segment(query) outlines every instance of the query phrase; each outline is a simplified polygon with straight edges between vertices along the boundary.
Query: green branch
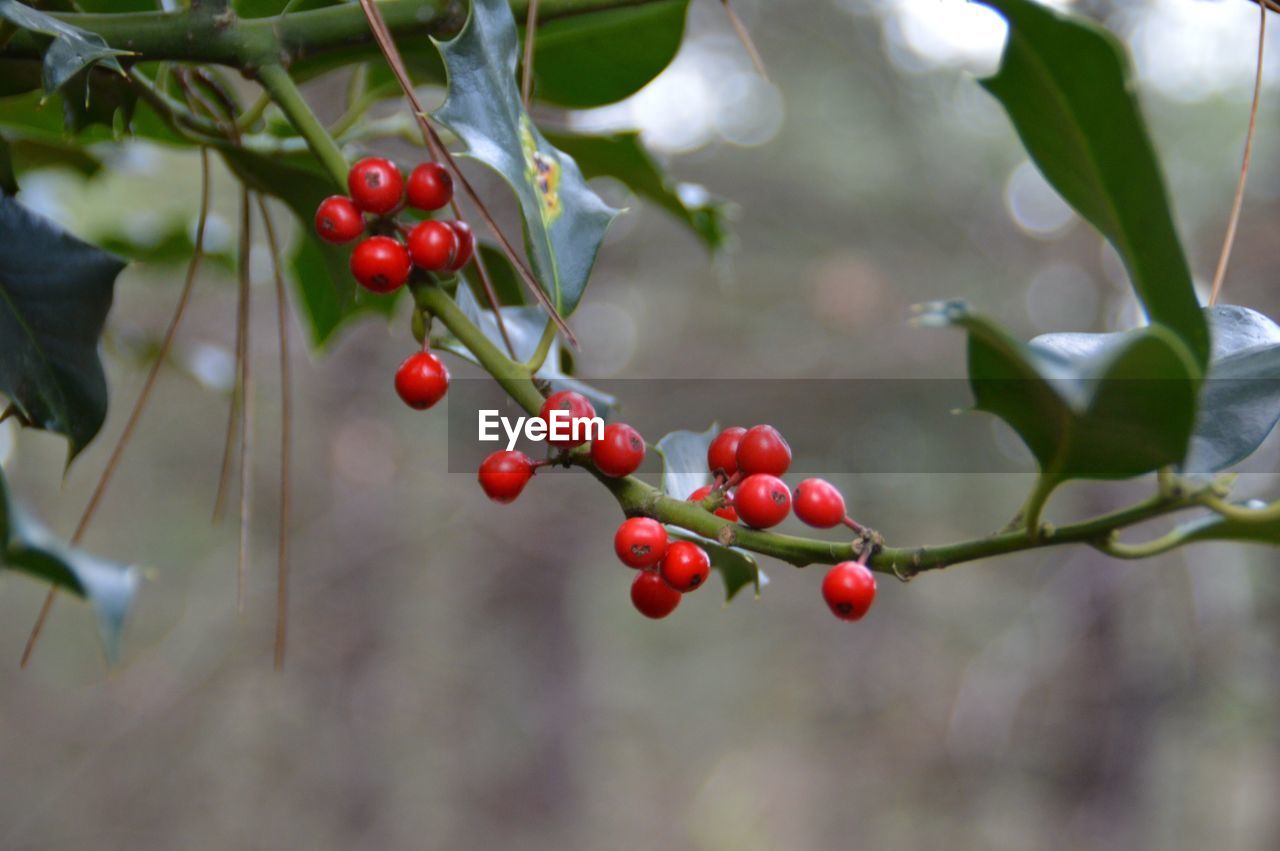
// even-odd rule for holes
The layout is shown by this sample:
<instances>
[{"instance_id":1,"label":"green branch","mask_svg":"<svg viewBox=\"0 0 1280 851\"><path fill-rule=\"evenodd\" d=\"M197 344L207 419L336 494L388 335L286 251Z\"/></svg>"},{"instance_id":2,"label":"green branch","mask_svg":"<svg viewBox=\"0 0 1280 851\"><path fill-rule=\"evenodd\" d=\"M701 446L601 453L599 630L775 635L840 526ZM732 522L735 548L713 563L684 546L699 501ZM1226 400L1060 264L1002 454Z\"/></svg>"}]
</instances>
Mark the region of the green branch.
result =
<instances>
[{"instance_id":1,"label":"green branch","mask_svg":"<svg viewBox=\"0 0 1280 851\"><path fill-rule=\"evenodd\" d=\"M258 69L257 78L264 88L308 145L317 158L334 178L339 187L345 188L349 165L339 146L313 112L285 68L277 64L267 64Z\"/></svg>"},{"instance_id":2,"label":"green branch","mask_svg":"<svg viewBox=\"0 0 1280 851\"><path fill-rule=\"evenodd\" d=\"M110 46L139 54L132 61L169 60L226 65L248 70L271 64L289 65L301 59L348 51L375 44L359 5L350 3L308 11L291 12L273 17L241 19L231 13L219 13L206 9L183 12L146 12L54 15L64 22L102 36ZM384 0L378 7L392 32L398 36L418 35L445 39L457 33L464 20L462 5L450 0ZM540 0L539 19L544 22L575 15L655 2L659 0ZM41 58L45 39L23 32L14 35L2 55L23 58ZM528 5L517 1L512 7L519 15Z\"/></svg>"}]
</instances>

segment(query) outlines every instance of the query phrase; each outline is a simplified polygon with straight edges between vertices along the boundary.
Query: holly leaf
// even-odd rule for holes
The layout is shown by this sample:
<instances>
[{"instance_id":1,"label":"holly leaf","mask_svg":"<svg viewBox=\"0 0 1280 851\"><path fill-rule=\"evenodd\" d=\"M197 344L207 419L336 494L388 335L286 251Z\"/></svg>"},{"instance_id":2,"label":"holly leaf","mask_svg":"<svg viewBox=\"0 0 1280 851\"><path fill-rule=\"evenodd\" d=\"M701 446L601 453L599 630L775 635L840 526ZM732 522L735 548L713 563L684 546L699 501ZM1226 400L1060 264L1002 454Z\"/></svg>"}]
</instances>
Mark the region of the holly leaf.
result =
<instances>
[{"instance_id":1,"label":"holly leaf","mask_svg":"<svg viewBox=\"0 0 1280 851\"><path fill-rule=\"evenodd\" d=\"M1189 267L1175 228L1159 164L1134 93L1131 69L1121 41L1090 20L1058 12L1031 0L979 0L1002 14L1009 23L1009 34L998 72L981 83L1002 103L1032 159L1061 196L1108 239L1123 258L1138 297L1151 320L1169 327L1180 337L1202 370L1208 361L1209 335L1193 286Z\"/></svg>"},{"instance_id":2,"label":"holly leaf","mask_svg":"<svg viewBox=\"0 0 1280 851\"><path fill-rule=\"evenodd\" d=\"M18 28L53 38L44 55L42 81L46 94L53 94L79 73L98 63L123 75L123 70L116 57L133 54L129 51L113 49L97 34L80 29L51 16L12 0L0 0L0 17Z\"/></svg>"},{"instance_id":3,"label":"holly leaf","mask_svg":"<svg viewBox=\"0 0 1280 851\"><path fill-rule=\"evenodd\" d=\"M96 436L106 416L108 388L97 348L112 300L115 280L125 262L69 234L54 223L24 208L10 195L0 194L0 335L0 388L25 420L36 427L65 435L70 441L68 464Z\"/></svg>"},{"instance_id":4,"label":"holly leaf","mask_svg":"<svg viewBox=\"0 0 1280 851\"><path fill-rule=\"evenodd\" d=\"M580 301L607 226L619 212L607 206L589 187L574 160L548 143L524 109L515 76L519 43L511 11L505 0L474 0L467 23L455 39L438 44L448 74L448 98L434 115L468 146L466 155L489 166L505 180L517 196L523 220L526 252L535 277L561 315L570 315Z\"/></svg>"},{"instance_id":5,"label":"holly leaf","mask_svg":"<svg viewBox=\"0 0 1280 851\"><path fill-rule=\"evenodd\" d=\"M569 107L586 108L616 102L636 92L660 73L674 58L683 38L689 0L663 0L645 5L608 9L549 20L539 25L534 46L534 94L538 99Z\"/></svg>"},{"instance_id":6,"label":"holly leaf","mask_svg":"<svg viewBox=\"0 0 1280 851\"><path fill-rule=\"evenodd\" d=\"M557 148L574 157L586 178L611 177L621 182L636 195L653 203L689 228L714 255L725 248L729 235L726 202L712 195L700 185L675 181L667 174L644 146L637 132L624 132L607 135L587 135L548 133L547 137Z\"/></svg>"},{"instance_id":7,"label":"holly leaf","mask_svg":"<svg viewBox=\"0 0 1280 851\"><path fill-rule=\"evenodd\" d=\"M1196 397L1201 379L1198 367L1177 335L1160 324L1105 337L1088 346L1072 346L1060 334L1024 345L984 318L973 315L961 302L926 305L919 319L922 324L963 327L968 333L968 371L976 408L1002 418L1016 431L1035 456L1043 475L1061 481L1072 479L1125 479L1181 461L1185 457L1195 419Z\"/></svg>"},{"instance_id":8,"label":"holly leaf","mask_svg":"<svg viewBox=\"0 0 1280 851\"><path fill-rule=\"evenodd\" d=\"M25 574L64 589L88 601L95 612L101 639L108 658L114 660L125 620L138 586L138 575L134 568L107 561L67 545L11 502L3 474L0 472L0 567Z\"/></svg>"},{"instance_id":9,"label":"holly leaf","mask_svg":"<svg viewBox=\"0 0 1280 851\"><path fill-rule=\"evenodd\" d=\"M307 159L269 156L243 148L228 148L220 151L230 169L250 188L280 199L299 220L290 261L290 271L299 299L298 303L313 345L316 349L326 346L342 326L361 313L370 312L388 315L394 310L396 296L374 295L358 287L350 272L349 261L351 247L327 243L315 234L313 224L315 212L321 201L336 192L331 178L307 164Z\"/></svg>"},{"instance_id":10,"label":"holly leaf","mask_svg":"<svg viewBox=\"0 0 1280 851\"><path fill-rule=\"evenodd\" d=\"M1212 473L1232 467L1251 455L1280 423L1280 326L1263 314L1242 306L1220 305L1204 310L1211 331L1212 347L1207 379L1203 382L1196 420L1184 469L1191 473ZM1031 341L1033 347L1075 357L1088 357L1113 344L1119 334L1060 333L1041 336Z\"/></svg>"}]
</instances>

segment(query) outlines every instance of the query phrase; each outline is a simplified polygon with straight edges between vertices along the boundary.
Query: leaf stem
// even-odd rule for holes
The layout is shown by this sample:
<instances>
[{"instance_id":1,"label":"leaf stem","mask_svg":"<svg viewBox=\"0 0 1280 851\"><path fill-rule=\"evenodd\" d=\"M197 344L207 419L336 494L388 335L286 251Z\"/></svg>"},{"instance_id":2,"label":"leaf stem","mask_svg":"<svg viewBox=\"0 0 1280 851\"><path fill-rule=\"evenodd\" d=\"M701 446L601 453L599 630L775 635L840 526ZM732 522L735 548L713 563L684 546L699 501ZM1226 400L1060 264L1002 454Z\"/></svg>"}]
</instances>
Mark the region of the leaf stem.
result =
<instances>
[{"instance_id":1,"label":"leaf stem","mask_svg":"<svg viewBox=\"0 0 1280 851\"><path fill-rule=\"evenodd\" d=\"M556 336L556 329L553 323L548 322L539 341L536 349L530 359L526 362L525 366L531 374L536 374L544 365Z\"/></svg>"}]
</instances>

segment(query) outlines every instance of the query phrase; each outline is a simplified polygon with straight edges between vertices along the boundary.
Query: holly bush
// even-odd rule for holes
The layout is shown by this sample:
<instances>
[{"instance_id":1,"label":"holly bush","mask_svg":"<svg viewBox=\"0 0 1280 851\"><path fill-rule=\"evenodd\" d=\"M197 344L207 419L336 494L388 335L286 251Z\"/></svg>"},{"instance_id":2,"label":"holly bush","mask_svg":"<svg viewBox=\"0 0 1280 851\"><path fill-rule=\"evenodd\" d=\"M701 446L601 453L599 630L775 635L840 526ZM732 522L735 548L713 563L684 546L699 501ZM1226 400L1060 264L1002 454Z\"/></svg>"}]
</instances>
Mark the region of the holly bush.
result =
<instances>
[{"instance_id":1,"label":"holly bush","mask_svg":"<svg viewBox=\"0 0 1280 851\"><path fill-rule=\"evenodd\" d=\"M609 176L676 220L714 256L729 238L722 201L684 192L634 133L592 135L543 121L548 107L580 109L614 103L640 90L670 63L681 43L688 0L474 0L361 0L193 0L183 12L155 12L148 0L29 3L0 0L0 386L8 418L66 436L70 465L94 442L106 417L109 395L99 351L124 250L135 260L174 251L188 258L188 275L161 351L78 531L65 543L21 510L0 477L0 566L51 584L41 624L59 588L90 602L110 651L140 586L136 569L91 555L77 546L174 338L204 247L210 157L218 157L241 183L239 386L227 439L224 485L236 433L246 434L248 248L256 204L276 267L286 428L280 448L283 482L289 473L286 281L298 323L317 353L347 324L408 309L407 358L394 385L411 407L428 409L447 393L450 373L440 353L478 363L529 417L588 416L614 400L573 375L574 322L605 233L620 213L603 200L589 181ZM1232 498L1233 470L1259 447L1280 420L1280 326L1247 306L1200 303L1122 44L1097 23L1026 0L979 0L1005 18L1010 30L999 68L982 85L1002 106L1035 165L1058 193L1116 249L1147 322L1116 334L1062 332L1021 340L975 307L944 299L918 307L913 322L964 333L973 407L1007 422L1029 449L1039 475L1009 526L941 546L883 540L872 517L849 518L841 494L821 479L785 484L792 453L770 426L673 432L652 441L665 466L659 485L632 475L644 454L645 438L621 422L594 439L551 444L546 459L500 451L480 465L480 485L497 502L513 502L543 468L575 467L594 475L626 516L615 542L621 560L639 569L631 596L641 613L660 618L717 570L730 597L761 584L759 556L794 565L832 565L821 590L835 615L856 621L872 603L876 572L907 581L922 572L1036 548L1082 545L1120 559L1146 558L1201 541L1280 544L1280 504ZM24 173L50 163L97 170L129 139L201 152L206 197L194 242L108 248L87 244L21 204ZM1128 507L1061 525L1045 520L1045 507L1058 487L1073 480L1119 481L1147 477L1151 494ZM298 85L321 77L346 84L346 112L328 125L316 116ZM369 144L388 137L414 139L424 151L407 178L395 163L366 156ZM282 488L278 662L283 658L287 579L288 486ZM484 198L457 164L464 159L494 173L506 198ZM769 531L792 511L810 526L850 532L807 538ZM292 245L278 245L266 198L298 220ZM489 210L498 203L518 210L520 235L508 231ZM427 112L416 95L424 86L444 89L443 104ZM1173 514L1178 523L1155 535L1136 527ZM409 106L389 117L374 108L404 96Z\"/></svg>"}]
</instances>

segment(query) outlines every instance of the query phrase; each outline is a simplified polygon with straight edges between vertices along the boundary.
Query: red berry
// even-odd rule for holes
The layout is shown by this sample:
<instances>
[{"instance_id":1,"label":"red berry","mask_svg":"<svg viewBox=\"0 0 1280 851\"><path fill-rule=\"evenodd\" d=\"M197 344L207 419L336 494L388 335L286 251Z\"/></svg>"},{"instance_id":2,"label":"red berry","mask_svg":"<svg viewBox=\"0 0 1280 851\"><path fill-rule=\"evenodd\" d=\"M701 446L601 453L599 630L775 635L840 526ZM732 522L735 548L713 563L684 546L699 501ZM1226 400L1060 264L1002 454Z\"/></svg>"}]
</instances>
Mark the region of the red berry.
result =
<instances>
[{"instance_id":1,"label":"red berry","mask_svg":"<svg viewBox=\"0 0 1280 851\"><path fill-rule=\"evenodd\" d=\"M514 501L520 494L534 473L533 461L520 451L500 450L489 455L481 463L478 473L478 480L486 495L493 501L505 504Z\"/></svg>"},{"instance_id":2,"label":"red berry","mask_svg":"<svg viewBox=\"0 0 1280 851\"><path fill-rule=\"evenodd\" d=\"M385 214L399 207L403 195L404 185L403 177L393 162L383 158L371 157L360 160L351 167L348 176L348 187L351 198L360 209L375 214Z\"/></svg>"},{"instance_id":3,"label":"red berry","mask_svg":"<svg viewBox=\"0 0 1280 851\"><path fill-rule=\"evenodd\" d=\"M580 394L572 391L563 390L552 394L546 399L540 410L540 417L547 425L547 442L552 446L560 448L572 448L587 442L591 437L589 421L596 416L595 410L588 400ZM551 440L553 425L558 433L571 435L567 439ZM566 411L568 416L560 415L553 424L552 415L554 411ZM578 438L573 439L575 424Z\"/></svg>"},{"instance_id":4,"label":"red berry","mask_svg":"<svg viewBox=\"0 0 1280 851\"><path fill-rule=\"evenodd\" d=\"M407 405L418 410L424 410L431 407L446 395L449 384L449 373L444 363L432 353L423 351L413 354L402 363L395 374L395 387L398 394Z\"/></svg>"},{"instance_id":5,"label":"red berry","mask_svg":"<svg viewBox=\"0 0 1280 851\"><path fill-rule=\"evenodd\" d=\"M408 278L411 268L410 256L404 246L393 238L384 236L373 236L357 245L350 258L350 268L357 281L369 290L380 293L389 293L401 286Z\"/></svg>"},{"instance_id":6,"label":"red berry","mask_svg":"<svg viewBox=\"0 0 1280 851\"><path fill-rule=\"evenodd\" d=\"M315 227L319 236L327 242L338 244L349 242L360 236L364 231L363 217L359 209L350 198L343 196L331 196L323 201L318 207L315 219Z\"/></svg>"},{"instance_id":7,"label":"red berry","mask_svg":"<svg viewBox=\"0 0 1280 851\"><path fill-rule=\"evenodd\" d=\"M619 477L629 475L639 467L645 456L646 445L640 434L628 424L614 423L604 427L603 438L592 443L591 450L591 457L597 468L608 477Z\"/></svg>"},{"instance_id":8,"label":"red berry","mask_svg":"<svg viewBox=\"0 0 1280 851\"><path fill-rule=\"evenodd\" d=\"M722 518L736 523L740 519L733 506L727 501L725 505L715 509L714 514ZM712 486L706 485L696 490L689 496L688 501L693 502L700 502L708 497L712 491Z\"/></svg>"},{"instance_id":9,"label":"red berry","mask_svg":"<svg viewBox=\"0 0 1280 851\"><path fill-rule=\"evenodd\" d=\"M660 566L660 574L665 582L679 592L689 592L697 589L706 581L710 572L710 560L706 552L695 544L685 541L677 541L670 544Z\"/></svg>"},{"instance_id":10,"label":"red berry","mask_svg":"<svg viewBox=\"0 0 1280 851\"><path fill-rule=\"evenodd\" d=\"M675 610L681 600L681 593L668 585L655 571L644 571L634 579L631 589L631 598L634 606L643 615L652 619L663 619Z\"/></svg>"},{"instance_id":11,"label":"red berry","mask_svg":"<svg viewBox=\"0 0 1280 851\"><path fill-rule=\"evenodd\" d=\"M791 494L784 482L775 476L768 474L754 474L744 479L738 487L734 500L735 507L743 522L750 526L761 529L769 528L776 525L786 518L791 506Z\"/></svg>"},{"instance_id":12,"label":"red berry","mask_svg":"<svg viewBox=\"0 0 1280 851\"><path fill-rule=\"evenodd\" d=\"M457 271L463 268L470 260L474 253L475 247L475 237L469 225L459 220L448 221L449 226L454 230L458 240L458 249L450 267L450 271Z\"/></svg>"},{"instance_id":13,"label":"red berry","mask_svg":"<svg viewBox=\"0 0 1280 851\"><path fill-rule=\"evenodd\" d=\"M736 458L738 470L745 476L762 473L778 476L783 475L788 469L792 459L790 447L780 433L773 426L757 425L746 431L737 447Z\"/></svg>"},{"instance_id":14,"label":"red berry","mask_svg":"<svg viewBox=\"0 0 1280 851\"><path fill-rule=\"evenodd\" d=\"M849 561L836 564L825 576L822 585L822 593L825 601L835 615L842 620L856 621L862 618L870 608L875 598L876 584L872 571L858 562Z\"/></svg>"},{"instance_id":15,"label":"red berry","mask_svg":"<svg viewBox=\"0 0 1280 851\"><path fill-rule=\"evenodd\" d=\"M726 429L716 436L708 447L707 458L709 470L714 473L723 473L727 478L738 472L738 465L736 456L741 439L747 430L741 427L732 427Z\"/></svg>"},{"instance_id":16,"label":"red berry","mask_svg":"<svg viewBox=\"0 0 1280 851\"><path fill-rule=\"evenodd\" d=\"M408 248L414 263L422 269L433 272L444 271L450 267L459 246L455 231L444 222L432 220L426 220L415 225L409 233L407 240Z\"/></svg>"},{"instance_id":17,"label":"red berry","mask_svg":"<svg viewBox=\"0 0 1280 851\"><path fill-rule=\"evenodd\" d=\"M818 528L830 528L842 524L846 517L846 508L843 496L833 485L823 479L811 478L803 481L796 487L794 497L794 511L798 519L810 526Z\"/></svg>"},{"instance_id":18,"label":"red berry","mask_svg":"<svg viewBox=\"0 0 1280 851\"><path fill-rule=\"evenodd\" d=\"M439 210L449 204L453 196L453 180L447 169L437 162L426 162L415 167L408 178L407 187L407 197L409 205L420 210L429 211Z\"/></svg>"},{"instance_id":19,"label":"red berry","mask_svg":"<svg viewBox=\"0 0 1280 851\"><path fill-rule=\"evenodd\" d=\"M615 552L623 563L634 568L650 567L658 564L666 553L668 544L667 532L660 523L653 519L640 517L627 519L619 526L614 539Z\"/></svg>"}]
</instances>

